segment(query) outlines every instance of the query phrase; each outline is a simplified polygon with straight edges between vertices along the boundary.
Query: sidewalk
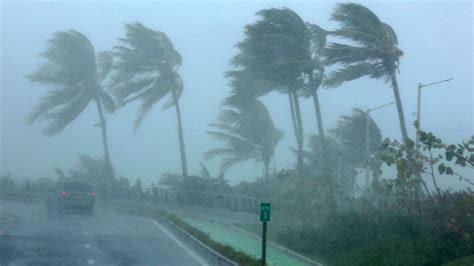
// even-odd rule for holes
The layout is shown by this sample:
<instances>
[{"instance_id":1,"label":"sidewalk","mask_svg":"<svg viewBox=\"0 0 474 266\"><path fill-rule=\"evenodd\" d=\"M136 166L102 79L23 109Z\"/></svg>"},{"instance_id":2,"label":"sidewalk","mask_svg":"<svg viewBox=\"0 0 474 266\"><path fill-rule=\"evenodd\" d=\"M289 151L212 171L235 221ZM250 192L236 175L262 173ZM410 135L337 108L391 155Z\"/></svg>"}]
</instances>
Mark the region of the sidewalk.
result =
<instances>
[{"instance_id":1,"label":"sidewalk","mask_svg":"<svg viewBox=\"0 0 474 266\"><path fill-rule=\"evenodd\" d=\"M216 221L184 215L179 215L180 218L191 225L208 234L214 240L230 246L239 251L246 253L255 257L260 258L261 254L261 239L249 233L243 232L242 229L236 228L235 226ZM267 261L268 265L290 265L294 266L313 265L318 263L311 263L311 261L300 256L274 244L269 243L267 246Z\"/></svg>"}]
</instances>

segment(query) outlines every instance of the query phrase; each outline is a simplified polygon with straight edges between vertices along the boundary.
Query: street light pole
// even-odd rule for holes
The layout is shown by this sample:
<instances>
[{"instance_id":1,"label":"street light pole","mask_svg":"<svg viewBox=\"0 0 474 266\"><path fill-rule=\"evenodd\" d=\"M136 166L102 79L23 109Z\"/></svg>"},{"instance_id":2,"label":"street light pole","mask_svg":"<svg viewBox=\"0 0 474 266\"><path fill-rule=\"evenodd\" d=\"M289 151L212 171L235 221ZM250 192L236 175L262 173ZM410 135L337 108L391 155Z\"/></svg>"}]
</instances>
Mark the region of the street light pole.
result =
<instances>
[{"instance_id":1,"label":"street light pole","mask_svg":"<svg viewBox=\"0 0 474 266\"><path fill-rule=\"evenodd\" d=\"M370 136L370 126L369 122L370 118L369 113L373 111L377 110L395 103L396 102L392 102L385 104L371 109L367 108L366 111L366 145L365 149L366 155L365 176L365 184L366 188L368 188L370 183L370 171L369 164Z\"/></svg>"},{"instance_id":2,"label":"street light pole","mask_svg":"<svg viewBox=\"0 0 474 266\"><path fill-rule=\"evenodd\" d=\"M446 79L431 83L427 84L424 84L418 83L418 87L417 106L417 110L416 123L418 128L416 131L416 135L415 146L417 154L418 157L419 155L419 147L420 149L419 140L420 136L419 135L419 131L421 128L421 90L422 88L441 83L446 82L453 80L453 78L448 78L450 79Z\"/></svg>"}]
</instances>

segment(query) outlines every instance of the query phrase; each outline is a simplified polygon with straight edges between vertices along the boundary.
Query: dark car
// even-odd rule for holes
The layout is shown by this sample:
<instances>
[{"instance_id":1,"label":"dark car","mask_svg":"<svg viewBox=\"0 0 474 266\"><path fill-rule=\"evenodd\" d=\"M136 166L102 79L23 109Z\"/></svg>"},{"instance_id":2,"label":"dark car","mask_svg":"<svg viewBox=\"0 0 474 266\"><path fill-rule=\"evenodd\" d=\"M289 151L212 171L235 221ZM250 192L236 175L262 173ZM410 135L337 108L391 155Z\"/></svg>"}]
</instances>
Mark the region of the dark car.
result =
<instances>
[{"instance_id":1,"label":"dark car","mask_svg":"<svg viewBox=\"0 0 474 266\"><path fill-rule=\"evenodd\" d=\"M91 214L94 212L96 191L94 191L93 186L85 182L73 181L75 182L58 182L55 187L48 193L47 200L47 207L48 215L61 214L67 212L71 212L87 214Z\"/></svg>"}]
</instances>

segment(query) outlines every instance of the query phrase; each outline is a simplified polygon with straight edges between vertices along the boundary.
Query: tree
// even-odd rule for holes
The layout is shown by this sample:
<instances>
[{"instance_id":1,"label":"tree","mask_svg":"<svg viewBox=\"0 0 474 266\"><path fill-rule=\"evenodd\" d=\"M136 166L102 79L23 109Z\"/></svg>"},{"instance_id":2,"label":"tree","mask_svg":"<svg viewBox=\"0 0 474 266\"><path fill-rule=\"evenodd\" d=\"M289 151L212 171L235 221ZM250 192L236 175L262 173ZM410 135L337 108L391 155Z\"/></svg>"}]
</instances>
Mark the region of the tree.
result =
<instances>
[{"instance_id":1,"label":"tree","mask_svg":"<svg viewBox=\"0 0 474 266\"><path fill-rule=\"evenodd\" d=\"M339 183L342 176L341 170L345 170L342 163L341 156L341 149L337 142L332 138L313 134L309 136L308 150L304 151L305 165L305 176L311 176L320 183L326 193L325 198L327 201L328 214L333 215L337 207L337 202L335 192L337 187L340 187Z\"/></svg>"},{"instance_id":2,"label":"tree","mask_svg":"<svg viewBox=\"0 0 474 266\"><path fill-rule=\"evenodd\" d=\"M304 74L312 73L314 65L311 56L311 40L307 25L295 12L287 8L281 9L272 8L259 11L260 20L245 27L245 39L236 45L240 51L231 61L235 69L227 72L227 76L231 78L230 84L239 95L246 97L250 96L258 97L273 91L288 94L290 106L290 111L298 147L297 170L301 172L303 161L303 126L301 115L298 92L302 90L305 83Z\"/></svg>"},{"instance_id":3,"label":"tree","mask_svg":"<svg viewBox=\"0 0 474 266\"><path fill-rule=\"evenodd\" d=\"M332 73L325 82L325 85L330 88L340 86L343 82L350 81L365 76L376 79L385 78L385 82L390 82L394 92L402 136L404 140L408 139L402 104L397 81L396 72L399 66L399 60L403 53L398 47L398 42L396 34L392 27L382 21L369 9L362 5L351 3L339 4L332 14L331 19L340 23L340 28L330 33L332 35L352 41L357 45L353 45L332 43L327 47L325 52L326 56L325 63L328 65L339 64L343 67Z\"/></svg>"},{"instance_id":4,"label":"tree","mask_svg":"<svg viewBox=\"0 0 474 266\"><path fill-rule=\"evenodd\" d=\"M164 105L163 110L174 106L176 111L178 126L178 135L180 151L182 171L182 176L188 176L181 113L179 99L183 91L183 82L177 71L181 65L182 61L180 54L174 49L173 45L165 33L150 29L137 22L132 24L126 24L126 37L119 40L123 44L114 48L114 55L117 61L114 67L116 74L113 81L114 93L120 101L122 106L133 101L140 100L142 104L139 110L134 126L135 130L139 127L144 117L147 115L154 105L161 101L165 96L170 95L170 101Z\"/></svg>"},{"instance_id":5,"label":"tree","mask_svg":"<svg viewBox=\"0 0 474 266\"><path fill-rule=\"evenodd\" d=\"M117 179L109 180L107 173L108 171L106 162L101 159L95 159L89 156L85 155L79 155L79 161L75 169L69 169L68 176L63 175L63 179L79 180L87 182L93 184L95 188L97 188L100 195L107 199L111 197L114 193L113 192L117 189L118 183Z\"/></svg>"},{"instance_id":6,"label":"tree","mask_svg":"<svg viewBox=\"0 0 474 266\"><path fill-rule=\"evenodd\" d=\"M106 118L103 108L110 112L116 107L114 101L101 85L109 75L112 65L112 56L108 53L101 53L96 57L93 46L86 36L74 30L65 32L56 32L49 41L47 49L39 56L46 60L33 74L26 76L31 82L47 85L51 87L47 95L43 97L28 117L28 122L32 123L38 120L47 120L51 122L42 132L47 136L52 136L60 132L83 112L91 102L95 102L100 120L98 125L101 129L105 162L108 168L108 175L113 178L114 174L108 147Z\"/></svg>"},{"instance_id":7,"label":"tree","mask_svg":"<svg viewBox=\"0 0 474 266\"><path fill-rule=\"evenodd\" d=\"M275 148L283 136L283 132L275 128L269 113L263 104L258 100L253 97L243 102L235 103L222 111L218 118L219 123L209 125L217 130L206 132L218 140L224 142L224 147L211 150L204 155L205 159L210 159L219 156L224 156L221 162L221 171L225 171L237 163L243 161L253 159L257 162L262 162L264 166L264 176L267 180L269 176L269 165L274 153ZM228 99L228 103L233 101Z\"/></svg>"},{"instance_id":8,"label":"tree","mask_svg":"<svg viewBox=\"0 0 474 266\"><path fill-rule=\"evenodd\" d=\"M317 120L318 130L319 135L324 138L325 137L324 130L320 108L318 93L318 90L323 82L325 75L324 73L325 71L324 65L321 58L324 54L325 49L326 45L326 36L329 33L317 25L313 24L307 23L307 33L310 39L310 48L311 54L310 65L307 72L308 80L308 91L307 95L312 97L316 116Z\"/></svg>"},{"instance_id":9,"label":"tree","mask_svg":"<svg viewBox=\"0 0 474 266\"><path fill-rule=\"evenodd\" d=\"M372 118L364 111L358 108L354 108L352 114L341 116L338 121L336 129L331 130L331 134L338 140L341 146L345 159L355 166L364 167L368 164L374 173L374 177L378 177L380 174L380 170L382 162L380 156L382 137L380 129ZM367 137L369 138L368 154L366 149ZM369 136L367 136L366 127L369 122Z\"/></svg>"}]
</instances>

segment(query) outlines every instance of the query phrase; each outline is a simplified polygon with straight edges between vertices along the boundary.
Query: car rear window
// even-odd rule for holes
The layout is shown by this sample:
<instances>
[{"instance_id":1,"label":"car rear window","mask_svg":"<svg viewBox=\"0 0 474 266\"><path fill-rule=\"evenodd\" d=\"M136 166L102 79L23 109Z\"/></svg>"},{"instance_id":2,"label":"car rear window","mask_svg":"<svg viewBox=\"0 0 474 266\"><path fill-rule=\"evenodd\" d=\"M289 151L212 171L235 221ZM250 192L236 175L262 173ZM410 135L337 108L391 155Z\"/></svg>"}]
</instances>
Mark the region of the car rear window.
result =
<instances>
[{"instance_id":1,"label":"car rear window","mask_svg":"<svg viewBox=\"0 0 474 266\"><path fill-rule=\"evenodd\" d=\"M86 183L78 182L68 182L70 183L65 183L63 186L64 190L69 191L75 191L88 192L92 192L92 186Z\"/></svg>"}]
</instances>

